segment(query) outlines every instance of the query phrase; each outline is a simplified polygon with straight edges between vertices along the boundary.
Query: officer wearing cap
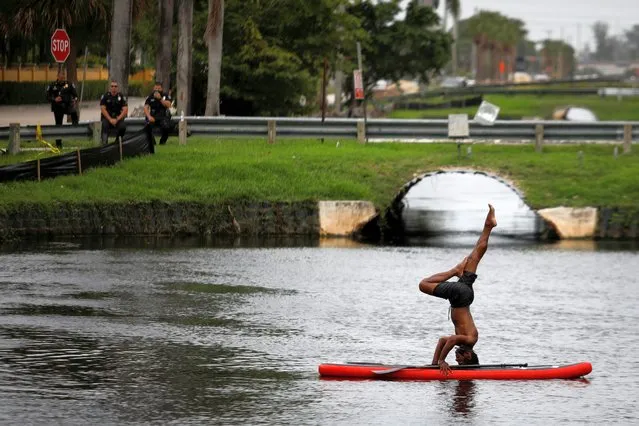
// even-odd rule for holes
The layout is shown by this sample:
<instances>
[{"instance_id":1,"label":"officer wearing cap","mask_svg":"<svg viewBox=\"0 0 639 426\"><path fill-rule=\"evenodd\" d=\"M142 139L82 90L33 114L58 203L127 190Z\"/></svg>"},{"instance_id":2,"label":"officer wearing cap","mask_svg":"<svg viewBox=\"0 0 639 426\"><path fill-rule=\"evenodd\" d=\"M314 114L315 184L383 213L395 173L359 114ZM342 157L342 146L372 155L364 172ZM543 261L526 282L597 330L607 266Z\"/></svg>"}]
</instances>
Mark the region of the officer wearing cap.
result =
<instances>
[{"instance_id":1,"label":"officer wearing cap","mask_svg":"<svg viewBox=\"0 0 639 426\"><path fill-rule=\"evenodd\" d=\"M123 138L126 128L124 120L128 113L128 105L126 97L119 92L117 82L113 80L110 83L110 90L102 96L100 102L102 129L101 132L101 142L104 146L108 141L108 134L109 130L116 129L117 133L115 140L116 143Z\"/></svg>"},{"instance_id":2,"label":"officer wearing cap","mask_svg":"<svg viewBox=\"0 0 639 426\"><path fill-rule=\"evenodd\" d=\"M79 120L76 108L76 104L78 97L76 89L74 84L66 80L66 76L64 70L59 70L56 81L50 84L47 89L47 99L51 104L51 109L54 115L56 126L62 126L65 115L70 115L72 120L72 125L77 125ZM56 139L56 147L62 147L62 139Z\"/></svg>"},{"instance_id":3,"label":"officer wearing cap","mask_svg":"<svg viewBox=\"0 0 639 426\"><path fill-rule=\"evenodd\" d=\"M162 82L155 82L152 94L147 97L144 107L144 111L146 118L146 124L145 128L149 141L151 152L154 152L155 139L152 132L154 127L158 127L161 132L160 145L166 144L171 126L171 119L170 115L171 99L170 95L163 92Z\"/></svg>"}]
</instances>

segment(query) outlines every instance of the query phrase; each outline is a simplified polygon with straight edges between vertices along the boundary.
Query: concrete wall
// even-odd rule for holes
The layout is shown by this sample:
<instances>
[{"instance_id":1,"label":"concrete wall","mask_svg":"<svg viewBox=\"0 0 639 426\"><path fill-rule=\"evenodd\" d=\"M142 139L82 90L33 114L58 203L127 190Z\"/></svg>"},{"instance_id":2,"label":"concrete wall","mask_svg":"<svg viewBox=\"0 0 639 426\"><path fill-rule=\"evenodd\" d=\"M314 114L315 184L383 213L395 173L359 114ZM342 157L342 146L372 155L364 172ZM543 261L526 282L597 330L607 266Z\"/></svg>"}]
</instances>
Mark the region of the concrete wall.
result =
<instances>
[{"instance_id":1,"label":"concrete wall","mask_svg":"<svg viewBox=\"0 0 639 426\"><path fill-rule=\"evenodd\" d=\"M597 224L597 209L592 207L580 208L574 208L559 207L539 210L538 213L548 224L554 228L558 236L562 239L570 239L593 238L596 232Z\"/></svg>"},{"instance_id":2,"label":"concrete wall","mask_svg":"<svg viewBox=\"0 0 639 426\"><path fill-rule=\"evenodd\" d=\"M600 208L590 207L578 208L556 207L558 208L543 209L538 212L556 232L560 239L639 239L639 208Z\"/></svg>"},{"instance_id":3,"label":"concrete wall","mask_svg":"<svg viewBox=\"0 0 639 426\"><path fill-rule=\"evenodd\" d=\"M371 220L377 213L373 203L366 201L320 201L318 205L319 209L320 235L325 236L349 236L353 234Z\"/></svg>"}]
</instances>

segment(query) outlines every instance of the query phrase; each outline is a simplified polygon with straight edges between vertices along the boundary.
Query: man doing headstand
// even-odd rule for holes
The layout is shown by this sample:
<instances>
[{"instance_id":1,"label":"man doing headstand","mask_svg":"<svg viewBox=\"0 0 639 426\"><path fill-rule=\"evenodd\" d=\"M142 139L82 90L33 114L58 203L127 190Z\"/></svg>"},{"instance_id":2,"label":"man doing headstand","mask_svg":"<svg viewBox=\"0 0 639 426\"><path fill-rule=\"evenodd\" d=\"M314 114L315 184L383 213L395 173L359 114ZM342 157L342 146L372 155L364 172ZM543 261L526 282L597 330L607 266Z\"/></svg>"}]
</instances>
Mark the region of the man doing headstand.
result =
<instances>
[{"instance_id":1,"label":"man doing headstand","mask_svg":"<svg viewBox=\"0 0 639 426\"><path fill-rule=\"evenodd\" d=\"M478 340L478 332L469 309L474 299L473 284L477 277L476 272L478 264L487 250L489 237L493 228L497 226L494 207L489 204L489 209L481 235L470 255L465 258L451 270L439 273L423 279L419 285L419 289L424 293L449 300L451 307L451 318L455 328L455 334L450 336L444 336L439 339L431 364L439 366L441 372L447 376L450 372L450 367L445 360L449 352L456 346L456 360L460 365L479 364L478 356L473 349ZM457 282L448 282L447 280L455 276L459 278Z\"/></svg>"}]
</instances>

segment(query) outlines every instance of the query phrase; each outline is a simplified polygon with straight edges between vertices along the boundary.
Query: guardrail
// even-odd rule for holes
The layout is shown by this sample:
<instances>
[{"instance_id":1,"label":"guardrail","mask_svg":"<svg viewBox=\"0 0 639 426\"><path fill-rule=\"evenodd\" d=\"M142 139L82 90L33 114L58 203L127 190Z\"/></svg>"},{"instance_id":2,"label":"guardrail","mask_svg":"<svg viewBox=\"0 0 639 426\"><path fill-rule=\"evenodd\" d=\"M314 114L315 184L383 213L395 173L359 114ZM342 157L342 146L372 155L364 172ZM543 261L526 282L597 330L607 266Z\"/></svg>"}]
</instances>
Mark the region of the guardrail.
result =
<instances>
[{"instance_id":1,"label":"guardrail","mask_svg":"<svg viewBox=\"0 0 639 426\"><path fill-rule=\"evenodd\" d=\"M524 94L533 95L601 95L600 89L602 88L601 84L609 84L613 86L624 82L622 78L602 78L600 79L566 80L554 80L543 82L533 82L475 85L463 87L451 88L435 88L415 93L385 98L384 100L395 101L400 101L420 99L426 99L434 97L447 96L447 97L462 96L499 94L510 95ZM583 87L589 83L595 83L599 85Z\"/></svg>"},{"instance_id":2,"label":"guardrail","mask_svg":"<svg viewBox=\"0 0 639 426\"><path fill-rule=\"evenodd\" d=\"M448 140L448 120L404 119L368 119L365 127L363 119L328 118L323 122L318 118L219 117L185 117L182 125L178 126L179 117L173 119L176 129L175 134L183 133L181 142L185 141L187 132L192 135L266 137L270 142L274 142L276 137L331 137L356 138L362 142L369 138L398 140L407 139L425 139ZM469 124L469 139L521 141L532 140L540 143L546 140L579 141L623 141L627 143L639 139L639 122L606 121L589 123L583 122L551 121L497 121L491 126L484 126L471 120ZM99 141L100 122L82 122L76 126L67 125L61 126L46 125L41 127L44 138L63 137L80 137L93 138L97 145ZM36 126L14 126L12 127L0 127L0 140L27 138L35 138ZM141 118L126 119L128 133L143 128L145 121Z\"/></svg>"}]
</instances>

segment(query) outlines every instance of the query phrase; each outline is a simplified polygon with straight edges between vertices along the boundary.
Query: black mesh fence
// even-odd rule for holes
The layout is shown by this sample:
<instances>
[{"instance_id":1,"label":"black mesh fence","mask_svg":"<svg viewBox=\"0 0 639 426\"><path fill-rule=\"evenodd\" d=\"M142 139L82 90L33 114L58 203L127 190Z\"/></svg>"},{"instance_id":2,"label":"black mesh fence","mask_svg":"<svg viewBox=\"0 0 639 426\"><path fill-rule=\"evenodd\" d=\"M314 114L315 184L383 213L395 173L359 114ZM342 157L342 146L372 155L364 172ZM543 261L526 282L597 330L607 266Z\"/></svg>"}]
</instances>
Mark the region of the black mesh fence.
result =
<instances>
[{"instance_id":1,"label":"black mesh fence","mask_svg":"<svg viewBox=\"0 0 639 426\"><path fill-rule=\"evenodd\" d=\"M465 98L453 99L438 103L434 103L415 101L396 102L394 105L395 109L421 110L432 109L436 109L459 108L479 106L483 100L483 96L478 96Z\"/></svg>"},{"instance_id":2,"label":"black mesh fence","mask_svg":"<svg viewBox=\"0 0 639 426\"><path fill-rule=\"evenodd\" d=\"M123 158L128 158L150 153L152 149L144 129L137 132L127 133L124 137L122 143L112 143L107 145L80 150L62 155L6 166L0 168L0 183L4 182L28 180L37 180L72 174L78 174L85 170L95 167L114 165Z\"/></svg>"}]
</instances>

